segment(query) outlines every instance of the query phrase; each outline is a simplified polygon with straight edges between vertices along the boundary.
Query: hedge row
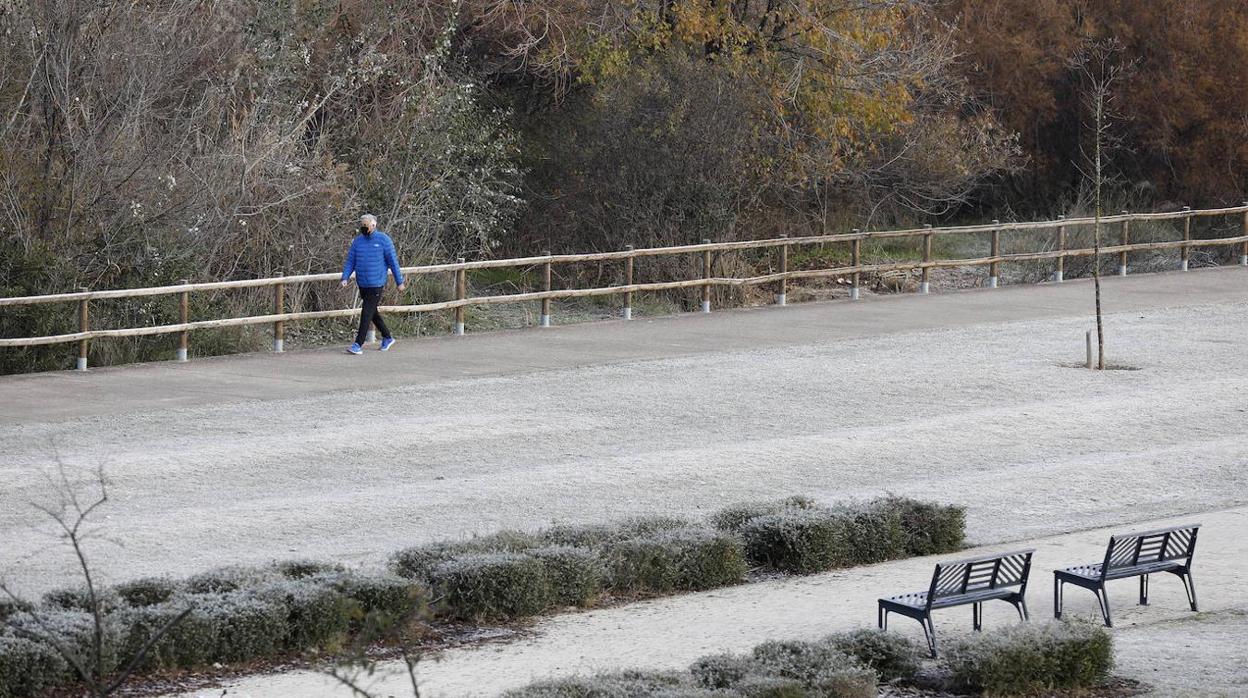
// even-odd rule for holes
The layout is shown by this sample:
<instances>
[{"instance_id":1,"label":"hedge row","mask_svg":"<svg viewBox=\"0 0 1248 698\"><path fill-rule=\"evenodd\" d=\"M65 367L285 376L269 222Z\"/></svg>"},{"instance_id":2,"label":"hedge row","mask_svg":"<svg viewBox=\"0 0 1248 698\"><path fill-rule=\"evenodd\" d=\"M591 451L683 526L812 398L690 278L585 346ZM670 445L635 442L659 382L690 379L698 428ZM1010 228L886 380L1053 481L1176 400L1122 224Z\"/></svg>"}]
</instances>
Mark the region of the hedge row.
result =
<instances>
[{"instance_id":1,"label":"hedge row","mask_svg":"<svg viewBox=\"0 0 1248 698\"><path fill-rule=\"evenodd\" d=\"M744 655L728 654L703 657L682 672L631 671L537 682L504 694L505 698L862 698L877 696L879 682L915 683L922 665L918 644L899 635L872 630L862 630L830 636L817 642L789 641L763 643ZM981 692L987 695L1033 695L1058 688L1090 688L1103 682L1112 666L1112 644L1109 634L1101 627L1078 623L1051 622L1044 624L1024 624L985 634L957 645L942 669L952 679L943 688Z\"/></svg>"},{"instance_id":2,"label":"hedge row","mask_svg":"<svg viewBox=\"0 0 1248 698\"><path fill-rule=\"evenodd\" d=\"M1021 624L977 636L957 645L946 656L955 686L963 690L979 691L987 695L1032 695L1056 689L1072 689L1097 685L1105 680L1113 666L1112 638L1103 627L1081 622L1051 622L1043 624Z\"/></svg>"},{"instance_id":3,"label":"hedge row","mask_svg":"<svg viewBox=\"0 0 1248 698\"><path fill-rule=\"evenodd\" d=\"M615 525L563 526L533 534L510 532L454 543L438 543L406 549L392 556L391 568L395 573L418 581L431 588L437 613L471 621L503 620L535 615L559 607L592 605L604 592L633 596L707 589L743 582L747 569L742 543L732 534L673 518L631 518Z\"/></svg>"},{"instance_id":4,"label":"hedge row","mask_svg":"<svg viewBox=\"0 0 1248 698\"><path fill-rule=\"evenodd\" d=\"M178 581L164 578L139 579L99 592L96 602L105 614L104 671L111 671L134 654L170 620L189 608L189 614L153 646L140 668L150 670L194 667L215 662L235 662L310 649L332 649L369 617L405 615L430 598L436 615L478 622L522 618L569 606L591 607L603 594L631 597L716 588L744 581L750 566L802 573L956 549L963 543L963 510L891 497L853 506L821 507L804 498L734 507L717 512L707 524L669 517L632 518L612 524L558 526L534 533L508 531L464 541L435 543L399 551L389 561L393 574L365 574L314 561L290 561L263 567L224 567ZM50 646L57 643L86 658L92 639L91 601L83 589L48 592L37 609L0 602L0 698L34 695L44 687L75 681L74 669Z\"/></svg>"},{"instance_id":5,"label":"hedge row","mask_svg":"<svg viewBox=\"0 0 1248 698\"><path fill-rule=\"evenodd\" d=\"M713 515L707 525L669 517L632 518L613 525L560 526L534 533L509 531L460 542L442 542L410 548L396 553L389 562L394 573L420 581L433 590L440 613L474 621L516 618L542 613L558 606L589 606L603 593L632 596L710 589L743 581L750 565L792 573L810 573L911 556L953 551L963 546L964 510L890 496L853 506L821 507L808 499L796 498L727 508Z\"/></svg>"},{"instance_id":6,"label":"hedge row","mask_svg":"<svg viewBox=\"0 0 1248 698\"><path fill-rule=\"evenodd\" d=\"M265 568L222 568L179 582L167 579L141 579L99 592L98 603L103 612L100 671L109 674L136 655L159 630L185 611L186 615L153 645L139 666L141 670L189 668L215 663L241 662L278 654L334 647L368 620L403 617L418 609L425 600L423 590L413 581L389 574L366 574L317 565L313 572L302 563L287 563ZM59 644L83 666L96 668L93 657L94 622L85 590L59 590L46 594L41 605L34 608L7 607L0 632L0 698L37 695L49 687L70 683L80 678L73 667L55 647Z\"/></svg>"}]
</instances>

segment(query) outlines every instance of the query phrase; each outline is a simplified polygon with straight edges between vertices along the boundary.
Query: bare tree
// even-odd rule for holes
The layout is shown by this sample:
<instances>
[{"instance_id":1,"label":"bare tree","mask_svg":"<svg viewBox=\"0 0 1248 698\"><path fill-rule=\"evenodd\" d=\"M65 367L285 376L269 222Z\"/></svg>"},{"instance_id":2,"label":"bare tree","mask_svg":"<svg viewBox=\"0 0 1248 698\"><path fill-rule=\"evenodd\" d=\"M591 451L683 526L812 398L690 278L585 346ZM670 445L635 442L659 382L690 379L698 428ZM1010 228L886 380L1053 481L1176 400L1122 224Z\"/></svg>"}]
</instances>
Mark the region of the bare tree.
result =
<instances>
[{"instance_id":1,"label":"bare tree","mask_svg":"<svg viewBox=\"0 0 1248 698\"><path fill-rule=\"evenodd\" d=\"M1097 41L1089 41L1072 63L1083 84L1081 97L1087 118L1091 120L1085 127L1089 143L1080 149L1085 161L1079 169L1092 186L1094 197L1094 243L1093 272L1095 296L1095 313L1097 332L1097 370L1105 370L1105 345L1100 272L1101 262L1101 220L1103 213L1103 190L1108 178L1106 174L1107 154L1115 141L1110 124L1114 120L1115 86L1124 76L1129 67L1118 59L1124 47L1115 38Z\"/></svg>"},{"instance_id":2,"label":"bare tree","mask_svg":"<svg viewBox=\"0 0 1248 698\"><path fill-rule=\"evenodd\" d=\"M90 496L84 496L79 483L72 480L64 464L58 461L56 485L58 497L55 505L31 504L55 523L59 536L72 550L86 589L86 610L91 617L92 627L89 645L85 654L69 644L57 631L37 606L21 598L6 582L0 580L0 592L20 608L30 609L26 614L34 627L14 626L19 637L49 645L75 672L92 698L103 698L114 694L130 677L159 640L191 612L189 607L163 625L130 657L121 659L119 671L114 671L105 657L105 631L107 610L98 581L93 573L86 552L86 544L93 536L89 525L94 513L108 502L107 480L101 467L94 471Z\"/></svg>"}]
</instances>

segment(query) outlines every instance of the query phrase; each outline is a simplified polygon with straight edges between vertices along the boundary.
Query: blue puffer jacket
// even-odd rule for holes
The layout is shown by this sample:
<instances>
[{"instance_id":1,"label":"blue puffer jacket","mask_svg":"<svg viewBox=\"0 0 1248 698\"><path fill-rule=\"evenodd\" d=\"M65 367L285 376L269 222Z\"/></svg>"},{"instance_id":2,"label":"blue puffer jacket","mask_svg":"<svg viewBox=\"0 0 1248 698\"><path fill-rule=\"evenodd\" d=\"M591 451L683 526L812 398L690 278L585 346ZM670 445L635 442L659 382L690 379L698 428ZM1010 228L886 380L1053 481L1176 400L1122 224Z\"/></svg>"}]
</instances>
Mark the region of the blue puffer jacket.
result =
<instances>
[{"instance_id":1,"label":"blue puffer jacket","mask_svg":"<svg viewBox=\"0 0 1248 698\"><path fill-rule=\"evenodd\" d=\"M360 234L355 237L347 254L342 274L342 280L346 281L355 272L357 286L361 288L383 288L387 282L387 269L393 274L396 284L404 284L396 251L392 241L384 232L378 230L369 235Z\"/></svg>"}]
</instances>

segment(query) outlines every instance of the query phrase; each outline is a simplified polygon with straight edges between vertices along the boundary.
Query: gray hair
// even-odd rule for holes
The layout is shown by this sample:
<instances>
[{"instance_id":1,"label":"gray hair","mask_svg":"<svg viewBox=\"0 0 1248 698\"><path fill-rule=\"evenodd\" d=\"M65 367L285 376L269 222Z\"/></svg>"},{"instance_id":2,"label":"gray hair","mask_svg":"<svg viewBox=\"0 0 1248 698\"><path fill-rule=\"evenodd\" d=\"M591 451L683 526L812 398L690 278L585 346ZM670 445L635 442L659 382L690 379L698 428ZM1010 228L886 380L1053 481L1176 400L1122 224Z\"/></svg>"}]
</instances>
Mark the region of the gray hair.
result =
<instances>
[{"instance_id":1,"label":"gray hair","mask_svg":"<svg viewBox=\"0 0 1248 698\"><path fill-rule=\"evenodd\" d=\"M372 214L365 213L360 218L362 223L377 225L377 218Z\"/></svg>"}]
</instances>

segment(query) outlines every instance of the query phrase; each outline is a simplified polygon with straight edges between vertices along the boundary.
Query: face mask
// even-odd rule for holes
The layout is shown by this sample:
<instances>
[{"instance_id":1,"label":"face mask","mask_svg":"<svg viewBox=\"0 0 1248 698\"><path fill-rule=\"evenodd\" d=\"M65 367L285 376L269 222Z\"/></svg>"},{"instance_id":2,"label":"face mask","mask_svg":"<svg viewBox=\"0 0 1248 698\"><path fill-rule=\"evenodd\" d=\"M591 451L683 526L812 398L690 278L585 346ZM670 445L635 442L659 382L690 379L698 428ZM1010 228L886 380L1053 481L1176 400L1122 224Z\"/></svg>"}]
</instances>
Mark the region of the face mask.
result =
<instances>
[{"instance_id":1,"label":"face mask","mask_svg":"<svg viewBox=\"0 0 1248 698\"><path fill-rule=\"evenodd\" d=\"M360 226L359 230L360 234L368 236L371 232L368 226Z\"/></svg>"}]
</instances>

